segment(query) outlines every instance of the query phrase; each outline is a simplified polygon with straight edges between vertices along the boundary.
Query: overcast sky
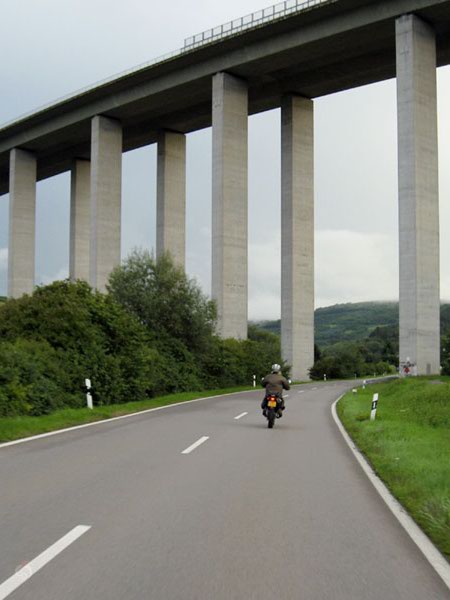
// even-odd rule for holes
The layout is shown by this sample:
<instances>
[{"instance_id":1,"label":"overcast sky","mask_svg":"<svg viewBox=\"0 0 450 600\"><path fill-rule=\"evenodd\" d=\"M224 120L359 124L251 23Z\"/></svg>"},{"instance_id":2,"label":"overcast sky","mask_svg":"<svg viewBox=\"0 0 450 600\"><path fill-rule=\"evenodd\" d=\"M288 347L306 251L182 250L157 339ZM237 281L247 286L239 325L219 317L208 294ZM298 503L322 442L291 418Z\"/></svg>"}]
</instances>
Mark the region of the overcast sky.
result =
<instances>
[{"instance_id":1,"label":"overcast sky","mask_svg":"<svg viewBox=\"0 0 450 600\"><path fill-rule=\"evenodd\" d=\"M396 98L395 80L315 100L315 126L316 306L368 300L398 299L398 254ZM2 124L57 98L182 46L186 37L268 5L262 0L173 0L166 2L143 0L0 0L1 13L0 28L0 120ZM280 112L275 110L249 118L249 315L251 319L280 318ZM211 247L211 129L188 135L187 148L187 272L198 280L206 292L210 293ZM155 247L156 195L156 147L152 146L124 154L123 173L122 257L134 247ZM68 276L69 196L69 175L64 174L37 184L36 283L47 282ZM438 69L441 232L441 299L450 299L450 240L442 228L450 219L450 68ZM7 292L8 195L0 196L0 295Z\"/></svg>"}]
</instances>

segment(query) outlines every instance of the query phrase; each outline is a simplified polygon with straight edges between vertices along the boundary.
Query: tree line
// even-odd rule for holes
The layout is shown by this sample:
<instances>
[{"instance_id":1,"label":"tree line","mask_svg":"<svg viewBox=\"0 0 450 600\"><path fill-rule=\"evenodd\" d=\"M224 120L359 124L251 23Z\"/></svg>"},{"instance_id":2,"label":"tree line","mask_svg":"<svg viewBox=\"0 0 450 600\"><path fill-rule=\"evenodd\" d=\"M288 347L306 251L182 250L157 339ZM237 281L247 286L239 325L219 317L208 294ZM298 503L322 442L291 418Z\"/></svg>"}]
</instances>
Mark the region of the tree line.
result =
<instances>
[{"instance_id":1,"label":"tree line","mask_svg":"<svg viewBox=\"0 0 450 600\"><path fill-rule=\"evenodd\" d=\"M91 378L94 400L98 404L124 403L182 391L196 391L250 384L254 375L259 379L265 375L274 361L282 364L286 374L290 367L282 362L279 337L250 326L248 340L222 339L215 334L216 305L204 295L196 282L174 265L168 254L156 259L147 251L136 251L111 274L106 294L93 290L83 281L59 281L36 289L33 294L0 303L0 416L48 414L60 408L86 406L84 379Z\"/></svg>"}]
</instances>

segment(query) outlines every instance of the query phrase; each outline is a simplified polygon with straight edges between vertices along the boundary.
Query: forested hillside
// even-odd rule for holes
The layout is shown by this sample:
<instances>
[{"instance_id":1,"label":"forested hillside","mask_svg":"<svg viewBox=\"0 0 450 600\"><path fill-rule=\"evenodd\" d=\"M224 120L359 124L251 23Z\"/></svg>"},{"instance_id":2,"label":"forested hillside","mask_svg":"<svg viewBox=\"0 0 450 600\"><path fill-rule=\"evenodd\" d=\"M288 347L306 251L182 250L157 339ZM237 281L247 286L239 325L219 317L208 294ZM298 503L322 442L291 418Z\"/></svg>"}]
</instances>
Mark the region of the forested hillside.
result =
<instances>
[{"instance_id":1,"label":"forested hillside","mask_svg":"<svg viewBox=\"0 0 450 600\"><path fill-rule=\"evenodd\" d=\"M328 307L315 309L315 343L322 348L338 342L364 340L378 327L398 327L399 311L398 302L366 302L362 303L354 303L340 304ZM442 334L450 329L450 304L442 304L441 309L441 322ZM280 320L275 321L265 321L256 323L260 328L273 333L280 334Z\"/></svg>"},{"instance_id":2,"label":"forested hillside","mask_svg":"<svg viewBox=\"0 0 450 600\"><path fill-rule=\"evenodd\" d=\"M325 374L329 378L340 378L396 372L399 362L399 307L397 302L369 302L365 303L343 304L315 310L315 362L310 371L313 378L321 380ZM441 363L444 374L450 373L450 304L442 304L441 309ZM267 321L258 323L258 327L272 333L280 334L280 321Z\"/></svg>"}]
</instances>

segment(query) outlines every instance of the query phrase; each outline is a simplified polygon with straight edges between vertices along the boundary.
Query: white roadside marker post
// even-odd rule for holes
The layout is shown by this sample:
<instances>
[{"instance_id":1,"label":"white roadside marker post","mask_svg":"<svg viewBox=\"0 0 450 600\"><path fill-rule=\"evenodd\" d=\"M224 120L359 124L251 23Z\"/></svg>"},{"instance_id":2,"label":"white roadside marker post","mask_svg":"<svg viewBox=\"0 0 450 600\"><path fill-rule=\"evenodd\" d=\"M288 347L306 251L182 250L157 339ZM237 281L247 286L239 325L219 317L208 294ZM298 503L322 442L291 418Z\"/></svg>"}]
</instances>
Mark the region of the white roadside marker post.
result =
<instances>
[{"instance_id":1,"label":"white roadside marker post","mask_svg":"<svg viewBox=\"0 0 450 600\"><path fill-rule=\"evenodd\" d=\"M92 387L91 384L91 380L87 378L86 377L85 382L85 383L87 391L86 395L87 401L87 406L89 409L93 409L93 400L91 392Z\"/></svg>"},{"instance_id":2,"label":"white roadside marker post","mask_svg":"<svg viewBox=\"0 0 450 600\"><path fill-rule=\"evenodd\" d=\"M325 383L327 380L327 376L328 375L324 374L324 379Z\"/></svg>"},{"instance_id":3,"label":"white roadside marker post","mask_svg":"<svg viewBox=\"0 0 450 600\"><path fill-rule=\"evenodd\" d=\"M376 392L373 396L372 406L370 418L371 421L374 421L376 417L376 415L378 400L379 396Z\"/></svg>"},{"instance_id":4,"label":"white roadside marker post","mask_svg":"<svg viewBox=\"0 0 450 600\"><path fill-rule=\"evenodd\" d=\"M253 386L255 389L256 385L256 375L253 375Z\"/></svg>"},{"instance_id":5,"label":"white roadside marker post","mask_svg":"<svg viewBox=\"0 0 450 600\"><path fill-rule=\"evenodd\" d=\"M365 389L367 381L365 380L364 379L362 388Z\"/></svg>"}]
</instances>

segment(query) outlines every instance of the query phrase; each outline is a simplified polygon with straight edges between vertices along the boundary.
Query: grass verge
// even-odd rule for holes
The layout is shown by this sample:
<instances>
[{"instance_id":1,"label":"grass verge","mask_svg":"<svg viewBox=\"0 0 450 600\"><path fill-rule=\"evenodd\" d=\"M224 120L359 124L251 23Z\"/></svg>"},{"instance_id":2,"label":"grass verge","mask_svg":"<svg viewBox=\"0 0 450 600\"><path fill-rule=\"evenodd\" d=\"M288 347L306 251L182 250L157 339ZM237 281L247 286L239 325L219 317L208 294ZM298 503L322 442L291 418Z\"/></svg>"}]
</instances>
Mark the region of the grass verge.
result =
<instances>
[{"instance_id":1,"label":"grass verge","mask_svg":"<svg viewBox=\"0 0 450 600\"><path fill-rule=\"evenodd\" d=\"M150 409L200 398L205 398L217 395L242 391L253 391L253 387L244 386L218 390L211 390L200 392L183 392L142 401L119 404L115 404L95 407L91 410L86 408L72 409L62 409L51 414L37 417L24 416L0 418L0 443L6 442L70 427L138 412Z\"/></svg>"},{"instance_id":2,"label":"grass verge","mask_svg":"<svg viewBox=\"0 0 450 600\"><path fill-rule=\"evenodd\" d=\"M416 522L450 562L450 386L449 377L405 379L368 386L365 390L359 389L357 394L347 393L337 405L338 415L349 434L371 464L375 471ZM370 422L371 400L374 392L380 393L376 420Z\"/></svg>"}]
</instances>

